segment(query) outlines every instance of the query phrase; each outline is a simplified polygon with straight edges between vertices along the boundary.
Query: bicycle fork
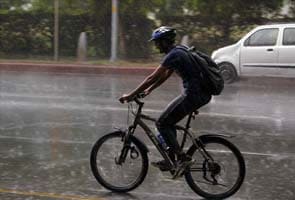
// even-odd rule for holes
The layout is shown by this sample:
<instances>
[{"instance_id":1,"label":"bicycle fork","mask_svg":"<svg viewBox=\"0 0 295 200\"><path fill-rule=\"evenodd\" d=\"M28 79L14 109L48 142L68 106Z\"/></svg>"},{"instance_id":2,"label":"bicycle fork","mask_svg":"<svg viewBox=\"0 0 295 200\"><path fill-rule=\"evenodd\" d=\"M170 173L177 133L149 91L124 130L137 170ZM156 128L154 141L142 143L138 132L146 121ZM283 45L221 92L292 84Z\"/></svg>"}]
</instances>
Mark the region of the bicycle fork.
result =
<instances>
[{"instance_id":1,"label":"bicycle fork","mask_svg":"<svg viewBox=\"0 0 295 200\"><path fill-rule=\"evenodd\" d=\"M121 151L119 155L115 159L116 164L121 165L124 163L129 152L130 150L130 155L132 159L133 159L137 158L139 154L138 154L137 150L133 147L132 148L130 136L134 133L136 126L130 126L127 131L122 131L126 133L122 135L123 146ZM145 132L157 149L164 159L168 164L171 169L174 169L175 165L173 161L170 158L167 151L164 149L160 143L157 138L149 128L143 123L139 120L138 123L145 131ZM173 173L172 170L171 173Z\"/></svg>"},{"instance_id":2,"label":"bicycle fork","mask_svg":"<svg viewBox=\"0 0 295 200\"><path fill-rule=\"evenodd\" d=\"M134 133L135 129L136 128L132 126L126 131L121 131L127 133L122 135L123 147L118 157L115 158L115 160L116 164L121 165L124 163L128 154L129 150L131 151L130 156L135 159L139 155L135 148L131 146L130 134L131 136Z\"/></svg>"}]
</instances>

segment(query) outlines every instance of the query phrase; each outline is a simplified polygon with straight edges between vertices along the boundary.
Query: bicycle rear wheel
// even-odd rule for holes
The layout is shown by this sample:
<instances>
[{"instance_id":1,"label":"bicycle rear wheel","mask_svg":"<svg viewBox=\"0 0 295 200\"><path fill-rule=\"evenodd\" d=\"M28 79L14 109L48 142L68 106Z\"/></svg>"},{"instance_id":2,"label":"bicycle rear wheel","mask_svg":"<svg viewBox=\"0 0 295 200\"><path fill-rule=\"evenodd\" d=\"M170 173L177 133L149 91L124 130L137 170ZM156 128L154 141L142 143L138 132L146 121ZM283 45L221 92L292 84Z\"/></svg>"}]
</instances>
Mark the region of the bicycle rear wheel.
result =
<instances>
[{"instance_id":1,"label":"bicycle rear wheel","mask_svg":"<svg viewBox=\"0 0 295 200\"><path fill-rule=\"evenodd\" d=\"M185 178L187 182L191 189L201 196L210 199L223 199L228 197L232 195L238 191L242 184L245 176L245 163L242 155L238 149L231 143L225 139L220 137L212 136L201 136L200 139L206 151L211 157L211 159L205 159L199 151L205 151L201 149L197 149L195 145L192 145L188 151L188 154L196 161L185 174Z\"/></svg>"},{"instance_id":2,"label":"bicycle rear wheel","mask_svg":"<svg viewBox=\"0 0 295 200\"><path fill-rule=\"evenodd\" d=\"M127 148L127 153L125 158L120 164L119 158L121 154L123 147L124 143L122 139L125 133L120 131L117 131L106 135L99 139L92 148L90 162L92 172L98 182L103 186L108 189L112 191L119 192L127 192L136 188L142 183L146 176L148 169L148 159L147 152L142 143L137 139L133 136L129 136L130 144Z\"/></svg>"}]
</instances>

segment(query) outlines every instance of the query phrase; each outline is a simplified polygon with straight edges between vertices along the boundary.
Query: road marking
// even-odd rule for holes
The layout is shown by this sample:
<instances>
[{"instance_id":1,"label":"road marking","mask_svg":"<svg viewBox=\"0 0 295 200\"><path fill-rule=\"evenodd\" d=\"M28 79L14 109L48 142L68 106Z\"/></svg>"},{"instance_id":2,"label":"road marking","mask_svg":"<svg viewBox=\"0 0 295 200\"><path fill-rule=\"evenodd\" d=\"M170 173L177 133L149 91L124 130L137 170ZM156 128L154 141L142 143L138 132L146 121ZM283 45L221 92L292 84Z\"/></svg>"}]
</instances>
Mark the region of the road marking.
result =
<instances>
[{"instance_id":1,"label":"road marking","mask_svg":"<svg viewBox=\"0 0 295 200\"><path fill-rule=\"evenodd\" d=\"M47 103L39 102L19 101L12 100L8 101L2 101L0 102L0 106L11 107L19 107L19 106L27 108L31 107L32 108L47 108L45 109L51 108L60 109L71 110L75 110L108 111L117 111L115 112L123 111L127 111L129 110L125 107L113 106L106 105L88 104L84 102L78 103ZM200 116L214 116L219 117L236 118L251 119L268 120L273 121L278 123L282 123L282 121L286 120L284 117L278 116L274 116L254 115L238 114L211 112L202 112L201 111ZM151 109L147 108L143 111L149 113L161 113L162 111L163 110L157 109ZM289 119L287 120L292 120L293 119Z\"/></svg>"},{"instance_id":2,"label":"road marking","mask_svg":"<svg viewBox=\"0 0 295 200\"><path fill-rule=\"evenodd\" d=\"M295 155L291 153L265 153L253 152L243 151L242 153L242 151L240 152L244 155L255 156L274 157L286 157L290 158L295 157ZM218 150L210 150L214 152L233 153L231 151L221 150L222 151ZM152 145L147 145L148 149L156 150L156 147Z\"/></svg>"},{"instance_id":3,"label":"road marking","mask_svg":"<svg viewBox=\"0 0 295 200\"><path fill-rule=\"evenodd\" d=\"M0 193L13 194L25 196L30 196L45 197L61 199L72 200L105 200L105 199L97 197L86 197L75 195L66 195L51 193L42 192L30 191L22 191L6 189L0 189Z\"/></svg>"},{"instance_id":4,"label":"road marking","mask_svg":"<svg viewBox=\"0 0 295 200\"><path fill-rule=\"evenodd\" d=\"M67 140L63 140L53 141L49 139L39 139L27 137L21 137L5 136L1 136L0 134L0 139L7 139L22 140L34 142L36 143L45 142L51 143L51 142L71 144L86 144L91 145L94 143L91 141L81 141ZM295 157L294 154L288 153L267 153L251 152L243 151L245 152L240 152L244 155L260 156L271 157L282 157L280 156L289 157ZM156 150L156 147L153 145L147 145L148 149L152 150Z\"/></svg>"}]
</instances>

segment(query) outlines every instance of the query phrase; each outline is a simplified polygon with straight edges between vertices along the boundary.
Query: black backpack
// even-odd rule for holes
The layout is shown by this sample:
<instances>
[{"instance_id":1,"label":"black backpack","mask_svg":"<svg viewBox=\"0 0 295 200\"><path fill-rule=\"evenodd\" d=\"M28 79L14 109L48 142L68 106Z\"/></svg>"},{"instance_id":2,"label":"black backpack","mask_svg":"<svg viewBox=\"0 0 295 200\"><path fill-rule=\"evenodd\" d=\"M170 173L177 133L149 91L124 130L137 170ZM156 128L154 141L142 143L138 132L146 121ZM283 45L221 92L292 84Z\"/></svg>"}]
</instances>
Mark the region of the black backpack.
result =
<instances>
[{"instance_id":1,"label":"black backpack","mask_svg":"<svg viewBox=\"0 0 295 200\"><path fill-rule=\"evenodd\" d=\"M219 67L209 56L204 53L198 51L193 47L188 48L184 46L177 46L178 49L181 49L185 51L190 55L197 66L200 70L201 87L205 89L208 92L213 95L219 95L222 91L224 87L224 81L220 71Z\"/></svg>"}]
</instances>

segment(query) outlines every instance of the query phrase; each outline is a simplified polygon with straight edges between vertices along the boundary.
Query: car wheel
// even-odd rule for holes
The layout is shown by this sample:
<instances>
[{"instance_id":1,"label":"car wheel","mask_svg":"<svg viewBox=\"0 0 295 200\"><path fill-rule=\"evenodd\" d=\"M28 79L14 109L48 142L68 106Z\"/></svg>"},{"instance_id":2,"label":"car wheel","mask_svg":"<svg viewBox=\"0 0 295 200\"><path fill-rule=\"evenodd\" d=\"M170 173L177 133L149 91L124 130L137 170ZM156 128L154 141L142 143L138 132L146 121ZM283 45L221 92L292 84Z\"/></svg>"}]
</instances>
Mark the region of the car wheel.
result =
<instances>
[{"instance_id":1,"label":"car wheel","mask_svg":"<svg viewBox=\"0 0 295 200\"><path fill-rule=\"evenodd\" d=\"M230 63L222 63L219 65L221 72L221 74L224 80L224 82L228 84L234 82L237 78L237 73L235 67Z\"/></svg>"}]
</instances>

